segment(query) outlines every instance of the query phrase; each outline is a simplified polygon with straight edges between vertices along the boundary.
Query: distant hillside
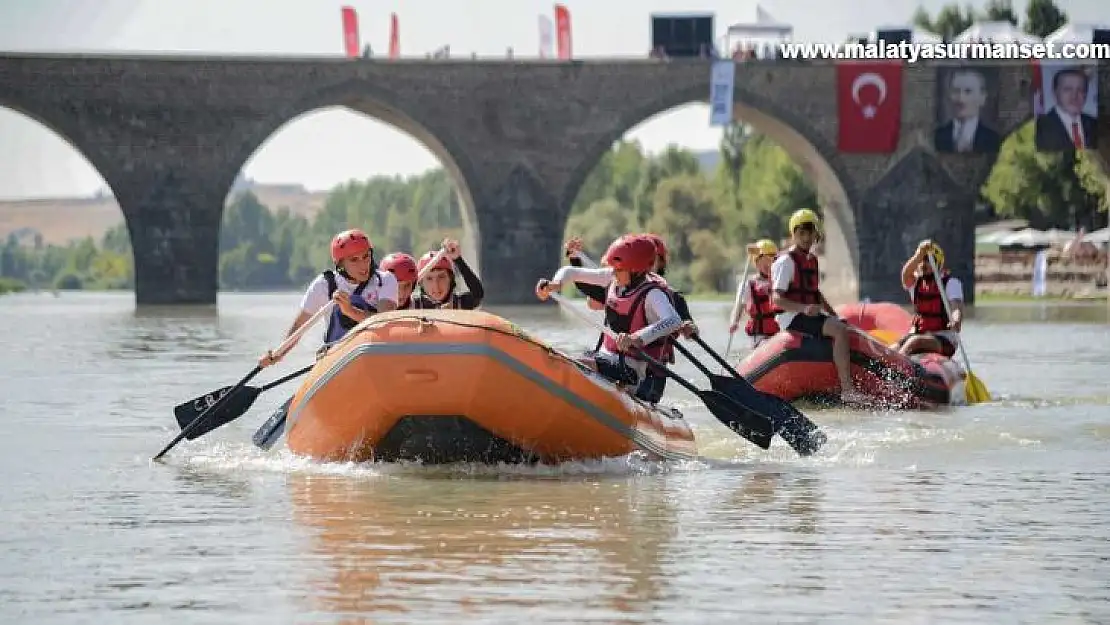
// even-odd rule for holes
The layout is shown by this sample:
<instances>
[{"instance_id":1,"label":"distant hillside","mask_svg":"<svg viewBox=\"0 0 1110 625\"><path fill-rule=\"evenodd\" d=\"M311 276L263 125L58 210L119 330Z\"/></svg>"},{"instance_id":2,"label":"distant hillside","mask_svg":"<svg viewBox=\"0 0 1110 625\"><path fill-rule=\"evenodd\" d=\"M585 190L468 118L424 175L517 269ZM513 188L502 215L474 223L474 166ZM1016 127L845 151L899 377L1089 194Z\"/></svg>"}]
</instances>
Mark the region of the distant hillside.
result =
<instances>
[{"instance_id":1,"label":"distant hillside","mask_svg":"<svg viewBox=\"0 0 1110 625\"><path fill-rule=\"evenodd\" d=\"M123 222L123 215L115 199L109 195L93 198L65 198L0 201L0 237L6 238L13 233L22 238L32 239L36 234L41 234L45 243L63 244L68 241L89 236L98 238L107 230ZM294 214L312 218L323 206L328 192L310 192L300 185L278 184L273 185L249 183L237 184L233 194L249 190L255 193L263 204L275 210L285 206Z\"/></svg>"}]
</instances>

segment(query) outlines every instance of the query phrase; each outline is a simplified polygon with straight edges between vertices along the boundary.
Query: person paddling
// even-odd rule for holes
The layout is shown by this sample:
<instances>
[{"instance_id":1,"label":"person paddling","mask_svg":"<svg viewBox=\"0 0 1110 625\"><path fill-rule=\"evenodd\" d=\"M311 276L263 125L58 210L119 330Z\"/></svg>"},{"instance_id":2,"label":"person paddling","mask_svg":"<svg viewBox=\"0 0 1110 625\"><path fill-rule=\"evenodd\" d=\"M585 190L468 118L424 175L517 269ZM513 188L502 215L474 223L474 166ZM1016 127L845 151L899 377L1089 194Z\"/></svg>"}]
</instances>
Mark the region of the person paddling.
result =
<instances>
[{"instance_id":1,"label":"person paddling","mask_svg":"<svg viewBox=\"0 0 1110 625\"><path fill-rule=\"evenodd\" d=\"M398 297L398 310L408 310L414 306L413 292L416 286L416 281L418 274L417 261L407 253L395 252L383 258L379 266L383 271L387 271L393 274L397 281Z\"/></svg>"},{"instance_id":2,"label":"person paddling","mask_svg":"<svg viewBox=\"0 0 1110 625\"><path fill-rule=\"evenodd\" d=\"M867 401L867 397L855 389L851 376L848 326L838 316L819 289L820 278L818 259L811 251L819 236L820 222L816 213L809 209L800 209L791 216L788 223L793 245L778 255L772 266L772 304L781 311L775 316L779 327L816 338L829 337L832 341L833 359L842 389L841 400L848 403L861 403Z\"/></svg>"},{"instance_id":3,"label":"person paddling","mask_svg":"<svg viewBox=\"0 0 1110 625\"><path fill-rule=\"evenodd\" d=\"M536 286L536 296L545 301L552 291L557 291L565 281L606 287L605 310L605 325L616 333L616 338L606 336L596 352L579 361L617 384L637 387L637 393L648 372L648 363L640 355L640 350L660 362L674 362L669 337L680 329L682 321L672 302L672 292L663 280L652 273L656 260L656 244L644 235L624 235L611 243L602 260L603 268L564 266L550 279L541 279Z\"/></svg>"},{"instance_id":4,"label":"person paddling","mask_svg":"<svg viewBox=\"0 0 1110 625\"><path fill-rule=\"evenodd\" d=\"M325 332L325 343L331 343L340 339L360 322L376 312L385 312L395 309L397 305L397 282L392 273L377 270L374 263L372 242L361 229L352 229L337 234L331 242L331 256L336 270L325 270L311 282L301 299L300 311L285 336L290 336L318 311L330 301L336 302ZM283 354L276 355L269 350L259 359L259 366L266 367L280 361Z\"/></svg>"},{"instance_id":5,"label":"person paddling","mask_svg":"<svg viewBox=\"0 0 1110 625\"><path fill-rule=\"evenodd\" d=\"M762 239L748 247L748 255L754 258L754 263L757 269L757 275L749 279L744 288L747 292L747 303L744 309L737 308L735 317L730 320L729 333L733 334L738 330L741 317L746 310L749 318L745 326L745 333L751 337L752 349L756 348L766 340L781 331L775 317L780 312L772 302L772 265L778 253L778 249L774 242L769 239Z\"/></svg>"},{"instance_id":6,"label":"person paddling","mask_svg":"<svg viewBox=\"0 0 1110 625\"><path fill-rule=\"evenodd\" d=\"M911 331L899 341L899 351L906 355L922 353L939 353L949 358L954 357L959 341L959 333L962 327L964 294L960 280L950 275L944 264L945 256L943 250L931 240L923 240L913 255L902 268L902 285L908 292L915 311ZM926 256L932 254L941 273L939 285ZM951 320L946 312L940 293L943 287L952 308Z\"/></svg>"},{"instance_id":7,"label":"person paddling","mask_svg":"<svg viewBox=\"0 0 1110 625\"><path fill-rule=\"evenodd\" d=\"M484 289L480 280L462 257L458 242L452 239L445 239L442 247L447 253L429 270L419 285L420 293L414 300L413 307L422 309L441 308L472 310L479 307L484 296ZM417 261L417 273L423 272L426 266L434 260L439 252L430 250ZM456 269L467 289L466 293L457 293Z\"/></svg>"}]
</instances>

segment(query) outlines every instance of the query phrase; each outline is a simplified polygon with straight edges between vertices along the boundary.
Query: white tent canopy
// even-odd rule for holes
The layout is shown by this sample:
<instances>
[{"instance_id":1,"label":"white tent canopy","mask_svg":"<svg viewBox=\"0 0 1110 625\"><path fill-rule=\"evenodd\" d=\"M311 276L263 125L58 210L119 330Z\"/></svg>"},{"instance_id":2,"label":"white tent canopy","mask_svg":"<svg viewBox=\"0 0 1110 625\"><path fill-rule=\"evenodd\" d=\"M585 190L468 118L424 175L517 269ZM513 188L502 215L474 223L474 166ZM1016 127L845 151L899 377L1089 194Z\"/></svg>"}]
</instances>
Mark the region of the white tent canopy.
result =
<instances>
[{"instance_id":1,"label":"white tent canopy","mask_svg":"<svg viewBox=\"0 0 1110 625\"><path fill-rule=\"evenodd\" d=\"M793 37L793 26L777 20L761 7L756 4L754 20L750 22L741 22L729 26L727 33L728 37L759 39L780 38L778 39Z\"/></svg>"},{"instance_id":2,"label":"white tent canopy","mask_svg":"<svg viewBox=\"0 0 1110 625\"><path fill-rule=\"evenodd\" d=\"M909 25L900 25L898 26L886 26L880 27L870 33L868 38L870 42L876 42L878 38L878 31L901 30L911 30L911 39L913 43L943 43L943 37L923 29Z\"/></svg>"},{"instance_id":3,"label":"white tent canopy","mask_svg":"<svg viewBox=\"0 0 1110 625\"><path fill-rule=\"evenodd\" d=\"M995 22L982 22L974 24L956 37L953 41L959 43L989 42L996 43L1040 43L1042 40L1032 35L1025 33L1007 21L997 21Z\"/></svg>"},{"instance_id":4,"label":"white tent canopy","mask_svg":"<svg viewBox=\"0 0 1110 625\"><path fill-rule=\"evenodd\" d=\"M1089 243L1096 244L1110 244L1110 228L1104 228L1085 235L1082 240Z\"/></svg>"},{"instance_id":5,"label":"white tent canopy","mask_svg":"<svg viewBox=\"0 0 1110 625\"><path fill-rule=\"evenodd\" d=\"M1089 43L1093 42L1093 30L1107 28L1106 26L1086 23L1073 23L1069 22L1056 31L1052 33L1045 38L1045 42L1054 43Z\"/></svg>"}]
</instances>

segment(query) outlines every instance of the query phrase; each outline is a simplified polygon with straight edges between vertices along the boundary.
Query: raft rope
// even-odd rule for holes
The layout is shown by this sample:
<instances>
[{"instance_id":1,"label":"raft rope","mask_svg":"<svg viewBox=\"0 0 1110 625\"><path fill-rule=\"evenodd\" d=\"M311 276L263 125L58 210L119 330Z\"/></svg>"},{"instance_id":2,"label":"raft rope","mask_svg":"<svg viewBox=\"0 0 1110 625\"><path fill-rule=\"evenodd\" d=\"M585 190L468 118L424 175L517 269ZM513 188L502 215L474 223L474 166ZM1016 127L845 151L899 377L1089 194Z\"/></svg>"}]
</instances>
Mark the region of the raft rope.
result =
<instances>
[{"instance_id":1,"label":"raft rope","mask_svg":"<svg viewBox=\"0 0 1110 625\"><path fill-rule=\"evenodd\" d=\"M350 331L342 338L334 342L323 345L317 353L317 360L326 355L331 347L338 345L359 333L378 326L398 321L416 321L423 325L433 325L438 322L459 327L482 330L493 332L528 343L543 350L551 357L556 357L576 367L581 371L589 375L603 377L596 371L565 353L540 340L535 338L511 322L507 322L517 330L512 332L486 325L446 319L432 319L423 315L409 315L381 319L376 315L368 318ZM649 404L630 393L629 397L650 409L658 409L658 406ZM606 379L610 384L617 385Z\"/></svg>"}]
</instances>

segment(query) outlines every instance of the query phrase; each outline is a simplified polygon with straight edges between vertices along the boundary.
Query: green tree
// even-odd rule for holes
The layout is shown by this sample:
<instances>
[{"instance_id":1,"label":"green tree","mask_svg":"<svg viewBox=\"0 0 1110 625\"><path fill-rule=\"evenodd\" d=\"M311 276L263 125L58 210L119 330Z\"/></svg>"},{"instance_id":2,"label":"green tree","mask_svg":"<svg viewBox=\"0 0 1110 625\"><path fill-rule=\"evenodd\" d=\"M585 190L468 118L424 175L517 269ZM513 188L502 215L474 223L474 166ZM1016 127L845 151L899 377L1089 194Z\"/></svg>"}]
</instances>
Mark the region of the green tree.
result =
<instances>
[{"instance_id":1,"label":"green tree","mask_svg":"<svg viewBox=\"0 0 1110 625\"><path fill-rule=\"evenodd\" d=\"M1018 19L1014 12L1011 0L988 0L981 17L986 21L1008 21L1014 26L1018 26Z\"/></svg>"},{"instance_id":2,"label":"green tree","mask_svg":"<svg viewBox=\"0 0 1110 625\"><path fill-rule=\"evenodd\" d=\"M1067 14L1058 7L1053 0L1030 0L1026 7L1024 31L1038 37L1043 38L1057 30L1067 23Z\"/></svg>"}]
</instances>

